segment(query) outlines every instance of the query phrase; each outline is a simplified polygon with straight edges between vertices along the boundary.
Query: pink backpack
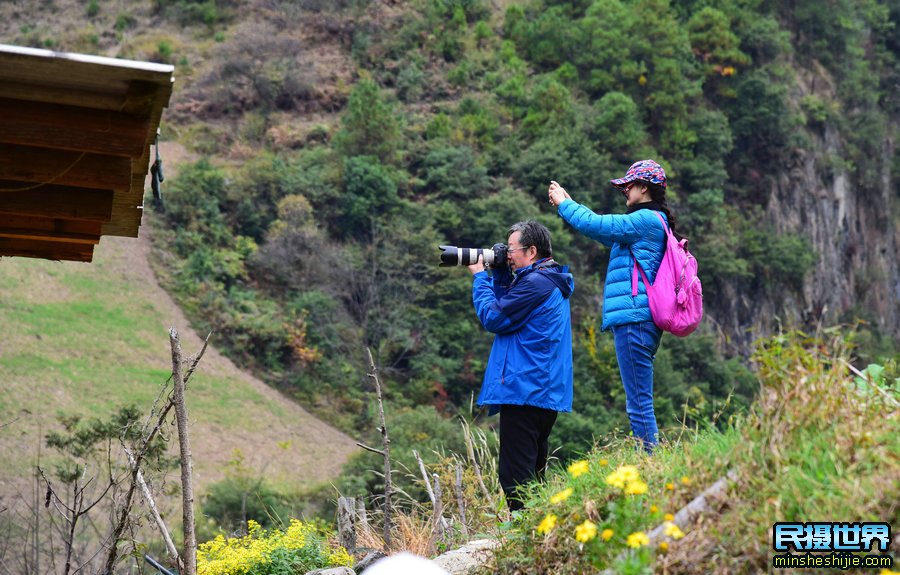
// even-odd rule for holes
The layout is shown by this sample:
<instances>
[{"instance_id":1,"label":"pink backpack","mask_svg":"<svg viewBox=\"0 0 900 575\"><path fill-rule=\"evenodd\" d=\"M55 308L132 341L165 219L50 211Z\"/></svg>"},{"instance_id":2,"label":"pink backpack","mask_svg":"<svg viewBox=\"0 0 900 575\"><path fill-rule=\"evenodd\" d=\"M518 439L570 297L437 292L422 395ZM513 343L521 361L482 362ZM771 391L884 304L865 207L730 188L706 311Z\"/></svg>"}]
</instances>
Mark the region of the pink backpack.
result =
<instances>
[{"instance_id":1,"label":"pink backpack","mask_svg":"<svg viewBox=\"0 0 900 575\"><path fill-rule=\"evenodd\" d=\"M639 271L646 287L652 317L655 324L661 329L683 338L690 334L698 327L703 315L702 294L702 286L697 274L697 261L689 252L687 248L688 239L676 240L661 214L657 213L667 235L666 250L655 279L655 284L651 285L646 275L635 259L632 281L632 296L638 295L638 273Z\"/></svg>"}]
</instances>

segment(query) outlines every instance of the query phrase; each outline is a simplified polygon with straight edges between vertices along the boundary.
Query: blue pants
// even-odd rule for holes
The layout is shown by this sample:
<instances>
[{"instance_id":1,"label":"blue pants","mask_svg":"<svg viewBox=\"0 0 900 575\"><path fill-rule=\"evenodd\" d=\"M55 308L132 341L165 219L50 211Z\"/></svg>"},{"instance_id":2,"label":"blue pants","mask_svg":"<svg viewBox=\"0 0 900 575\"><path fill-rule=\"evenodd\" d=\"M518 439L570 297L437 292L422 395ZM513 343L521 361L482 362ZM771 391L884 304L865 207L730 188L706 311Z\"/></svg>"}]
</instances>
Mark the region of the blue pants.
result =
<instances>
[{"instance_id":1,"label":"blue pants","mask_svg":"<svg viewBox=\"0 0 900 575\"><path fill-rule=\"evenodd\" d=\"M616 353L621 377L626 395L626 408L633 435L641 440L648 453L658 442L658 431L653 404L653 362L658 349L662 332L652 321L646 321L613 327Z\"/></svg>"}]
</instances>

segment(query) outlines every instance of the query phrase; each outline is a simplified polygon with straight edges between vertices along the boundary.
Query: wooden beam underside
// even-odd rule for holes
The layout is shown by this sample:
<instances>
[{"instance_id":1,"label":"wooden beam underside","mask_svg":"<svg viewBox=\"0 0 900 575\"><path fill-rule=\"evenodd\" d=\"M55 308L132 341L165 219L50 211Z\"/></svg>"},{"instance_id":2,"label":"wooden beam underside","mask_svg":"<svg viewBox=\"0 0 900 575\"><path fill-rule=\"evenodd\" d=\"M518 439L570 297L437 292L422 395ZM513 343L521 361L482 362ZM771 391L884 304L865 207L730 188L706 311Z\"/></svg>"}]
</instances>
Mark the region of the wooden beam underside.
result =
<instances>
[{"instance_id":1,"label":"wooden beam underside","mask_svg":"<svg viewBox=\"0 0 900 575\"><path fill-rule=\"evenodd\" d=\"M137 237L141 220L145 181L157 128L172 93L173 66L0 45L0 225L0 254L63 260L91 261L94 246L102 235Z\"/></svg>"},{"instance_id":2,"label":"wooden beam underside","mask_svg":"<svg viewBox=\"0 0 900 575\"><path fill-rule=\"evenodd\" d=\"M0 254L7 256L31 257L44 259L91 262L94 244L64 243L22 239L6 238L0 237Z\"/></svg>"},{"instance_id":3,"label":"wooden beam underside","mask_svg":"<svg viewBox=\"0 0 900 575\"><path fill-rule=\"evenodd\" d=\"M39 103L0 98L0 143L68 150L132 158L141 156L149 128L149 118L105 110L95 110L55 104Z\"/></svg>"},{"instance_id":4,"label":"wooden beam underside","mask_svg":"<svg viewBox=\"0 0 900 575\"><path fill-rule=\"evenodd\" d=\"M99 242L102 230L102 222L56 218L25 216L13 214L0 213L0 238L15 238L37 240L53 242L95 244Z\"/></svg>"},{"instance_id":5,"label":"wooden beam underside","mask_svg":"<svg viewBox=\"0 0 900 575\"><path fill-rule=\"evenodd\" d=\"M40 217L93 221L103 223L111 220L114 191L99 189L76 188L54 185L46 185L35 189L21 192L0 192L0 213ZM0 190L11 184L17 185L21 183L0 180Z\"/></svg>"}]
</instances>

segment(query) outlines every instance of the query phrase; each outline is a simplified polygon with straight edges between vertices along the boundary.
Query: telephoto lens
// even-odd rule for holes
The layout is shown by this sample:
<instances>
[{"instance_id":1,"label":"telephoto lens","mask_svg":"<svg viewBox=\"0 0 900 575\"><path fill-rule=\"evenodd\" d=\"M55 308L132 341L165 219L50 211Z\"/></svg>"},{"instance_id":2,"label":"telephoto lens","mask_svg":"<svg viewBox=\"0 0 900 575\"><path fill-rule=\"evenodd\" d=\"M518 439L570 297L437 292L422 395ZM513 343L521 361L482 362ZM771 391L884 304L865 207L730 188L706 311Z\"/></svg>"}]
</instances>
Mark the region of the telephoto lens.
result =
<instances>
[{"instance_id":1,"label":"telephoto lens","mask_svg":"<svg viewBox=\"0 0 900 575\"><path fill-rule=\"evenodd\" d=\"M482 255L484 265L488 267L492 266L495 260L495 253L493 248L484 249L482 248L465 248L454 246L447 246L443 245L438 247L441 251L440 260L441 260L440 267L462 266L466 266L474 264L478 261L478 257Z\"/></svg>"}]
</instances>

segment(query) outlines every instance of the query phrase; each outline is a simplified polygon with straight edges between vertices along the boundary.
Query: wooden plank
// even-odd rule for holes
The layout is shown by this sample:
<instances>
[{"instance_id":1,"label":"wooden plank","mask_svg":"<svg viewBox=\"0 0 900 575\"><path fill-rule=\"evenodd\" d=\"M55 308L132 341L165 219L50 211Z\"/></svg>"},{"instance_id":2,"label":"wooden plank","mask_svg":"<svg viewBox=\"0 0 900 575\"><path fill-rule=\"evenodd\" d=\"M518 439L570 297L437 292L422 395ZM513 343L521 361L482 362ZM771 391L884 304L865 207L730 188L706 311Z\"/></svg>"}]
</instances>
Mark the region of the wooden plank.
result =
<instances>
[{"instance_id":1,"label":"wooden plank","mask_svg":"<svg viewBox=\"0 0 900 575\"><path fill-rule=\"evenodd\" d=\"M0 185L0 194L13 190L25 190L39 183L108 190L130 190L132 174L130 158L35 147L17 146L9 144L0 144L0 180L12 181L12 184Z\"/></svg>"},{"instance_id":2,"label":"wooden plank","mask_svg":"<svg viewBox=\"0 0 900 575\"><path fill-rule=\"evenodd\" d=\"M114 194L112 190L74 188L52 185L48 185L24 192L8 192L0 193L0 213L53 218L84 220L100 222L108 222L112 214L112 202ZM0 181L0 189L19 182Z\"/></svg>"},{"instance_id":3,"label":"wooden plank","mask_svg":"<svg viewBox=\"0 0 900 575\"><path fill-rule=\"evenodd\" d=\"M95 244L99 242L102 229L102 222L79 220L69 220L57 218L49 218L0 213L0 237L30 239L34 239L46 241Z\"/></svg>"},{"instance_id":4,"label":"wooden plank","mask_svg":"<svg viewBox=\"0 0 900 575\"><path fill-rule=\"evenodd\" d=\"M0 60L4 63L0 68L0 81L16 80L40 84L43 78L55 78L78 89L98 89L103 92L111 87L122 93L126 91L129 83L136 80L156 83L164 86L171 83L173 79L174 66L169 65L135 61L20 47L0 44Z\"/></svg>"},{"instance_id":5,"label":"wooden plank","mask_svg":"<svg viewBox=\"0 0 900 575\"><path fill-rule=\"evenodd\" d=\"M53 104L57 104L102 110L118 111L122 110L126 100L125 93L116 91L105 91L78 89L63 84L49 83L35 83L5 79L0 85L0 97Z\"/></svg>"},{"instance_id":6,"label":"wooden plank","mask_svg":"<svg viewBox=\"0 0 900 575\"><path fill-rule=\"evenodd\" d=\"M95 110L61 105L0 98L0 143L15 144L89 152L117 156L138 157L142 155L149 128L149 118L105 110Z\"/></svg>"},{"instance_id":7,"label":"wooden plank","mask_svg":"<svg viewBox=\"0 0 900 575\"><path fill-rule=\"evenodd\" d=\"M142 207L117 207L113 211L110 221L104 224L102 231L103 235L117 236L122 237L138 237L143 211Z\"/></svg>"},{"instance_id":8,"label":"wooden plank","mask_svg":"<svg viewBox=\"0 0 900 575\"><path fill-rule=\"evenodd\" d=\"M88 262L92 260L93 244L77 244L6 238L0 238L0 256L14 256L38 258L44 259Z\"/></svg>"}]
</instances>

